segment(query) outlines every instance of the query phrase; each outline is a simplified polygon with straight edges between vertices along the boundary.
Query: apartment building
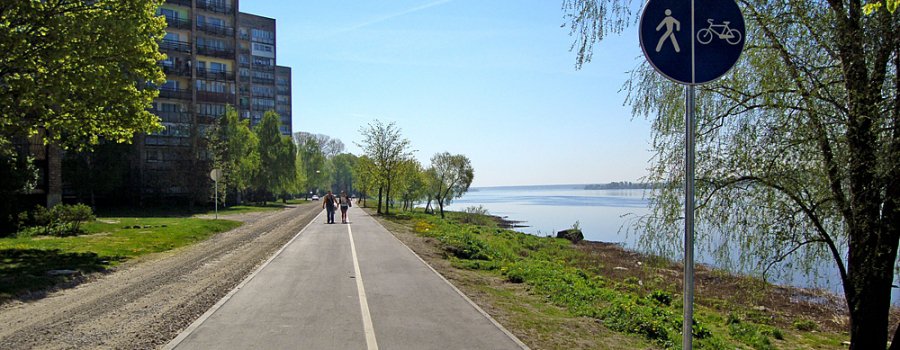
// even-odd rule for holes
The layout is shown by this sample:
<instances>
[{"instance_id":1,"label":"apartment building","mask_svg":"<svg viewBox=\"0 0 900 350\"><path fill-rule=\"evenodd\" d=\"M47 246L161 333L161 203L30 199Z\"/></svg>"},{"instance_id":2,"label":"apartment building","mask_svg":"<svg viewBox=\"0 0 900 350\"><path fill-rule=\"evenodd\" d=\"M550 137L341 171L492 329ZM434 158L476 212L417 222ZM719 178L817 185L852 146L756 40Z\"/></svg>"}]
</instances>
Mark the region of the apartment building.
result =
<instances>
[{"instance_id":1,"label":"apartment building","mask_svg":"<svg viewBox=\"0 0 900 350\"><path fill-rule=\"evenodd\" d=\"M234 106L242 117L256 126L265 111L275 110L282 114L282 134L291 135L290 102L290 68L276 69L275 19L239 12L239 0L166 0L157 12L165 17L168 25L166 36L160 43L160 48L168 57L159 63L166 74L166 82L161 86L158 99L154 101L152 111L160 117L165 130L157 133L137 137L136 175L132 185L138 187L142 198L193 197L193 200L204 200L209 182L207 174L211 168L211 156L207 150L208 137L217 120L223 116L227 106ZM287 74L286 78L277 76L280 72ZM275 84L286 81L286 85Z\"/></svg>"}]
</instances>

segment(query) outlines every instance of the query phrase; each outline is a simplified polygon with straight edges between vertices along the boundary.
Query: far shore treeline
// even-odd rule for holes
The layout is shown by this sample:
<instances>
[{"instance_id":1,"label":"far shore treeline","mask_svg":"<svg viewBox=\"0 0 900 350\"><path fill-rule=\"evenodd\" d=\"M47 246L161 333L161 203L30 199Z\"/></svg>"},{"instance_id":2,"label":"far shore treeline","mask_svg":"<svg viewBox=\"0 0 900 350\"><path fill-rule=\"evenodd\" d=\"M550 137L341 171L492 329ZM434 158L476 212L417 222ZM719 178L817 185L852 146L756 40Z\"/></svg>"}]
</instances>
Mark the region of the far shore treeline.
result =
<instances>
[{"instance_id":1,"label":"far shore treeline","mask_svg":"<svg viewBox=\"0 0 900 350\"><path fill-rule=\"evenodd\" d=\"M584 187L585 190L603 190L626 189L651 189L660 188L662 185L654 183L637 183L626 181L622 182L614 182L603 184L589 184Z\"/></svg>"}]
</instances>

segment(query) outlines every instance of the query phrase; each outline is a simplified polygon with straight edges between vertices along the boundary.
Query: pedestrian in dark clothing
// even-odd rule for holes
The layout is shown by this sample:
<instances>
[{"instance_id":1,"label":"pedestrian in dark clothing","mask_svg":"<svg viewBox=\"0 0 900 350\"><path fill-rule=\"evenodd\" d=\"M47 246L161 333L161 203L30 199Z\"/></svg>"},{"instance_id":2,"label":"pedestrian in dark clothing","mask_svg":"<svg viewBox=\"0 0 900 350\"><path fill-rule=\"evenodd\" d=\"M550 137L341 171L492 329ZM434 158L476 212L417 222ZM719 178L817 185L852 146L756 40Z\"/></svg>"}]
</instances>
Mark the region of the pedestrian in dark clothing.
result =
<instances>
[{"instance_id":1,"label":"pedestrian in dark clothing","mask_svg":"<svg viewBox=\"0 0 900 350\"><path fill-rule=\"evenodd\" d=\"M327 213L327 224L334 224L334 219L336 208L337 200L331 191L328 191L323 201L323 208L325 208Z\"/></svg>"},{"instance_id":2,"label":"pedestrian in dark clothing","mask_svg":"<svg viewBox=\"0 0 900 350\"><path fill-rule=\"evenodd\" d=\"M338 199L342 215L342 223L345 224L349 223L348 214L347 216L348 209L351 205L351 200L344 190L342 191Z\"/></svg>"}]
</instances>

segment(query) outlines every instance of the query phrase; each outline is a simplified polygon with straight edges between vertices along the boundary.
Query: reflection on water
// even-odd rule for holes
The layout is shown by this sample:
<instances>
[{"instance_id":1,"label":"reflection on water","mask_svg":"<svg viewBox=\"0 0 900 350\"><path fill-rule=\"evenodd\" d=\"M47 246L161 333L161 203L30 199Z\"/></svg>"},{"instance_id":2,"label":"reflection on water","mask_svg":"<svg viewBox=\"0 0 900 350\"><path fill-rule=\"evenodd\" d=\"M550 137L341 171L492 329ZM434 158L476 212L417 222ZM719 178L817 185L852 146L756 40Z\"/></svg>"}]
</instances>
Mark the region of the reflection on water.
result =
<instances>
[{"instance_id":1,"label":"reflection on water","mask_svg":"<svg viewBox=\"0 0 900 350\"><path fill-rule=\"evenodd\" d=\"M461 210L471 206L483 206L492 214L516 221L523 221L522 225L528 226L516 230L537 235L554 235L558 231L569 228L577 221L582 229L586 240L620 243L629 249L637 249L636 244L639 238L636 234L627 235L625 226L630 225L639 217L649 213L648 204L644 190L585 190L583 185L554 185L548 186L485 187L472 189L461 198L454 200L448 208L452 210ZM818 276L808 277L800 272L770 279L772 282L810 288L823 288L837 294L843 294L838 272L833 262L829 260L819 268ZM697 252L696 257L698 262L714 265L715 261L703 252ZM895 305L900 301L900 292L895 288L892 294Z\"/></svg>"}]
</instances>

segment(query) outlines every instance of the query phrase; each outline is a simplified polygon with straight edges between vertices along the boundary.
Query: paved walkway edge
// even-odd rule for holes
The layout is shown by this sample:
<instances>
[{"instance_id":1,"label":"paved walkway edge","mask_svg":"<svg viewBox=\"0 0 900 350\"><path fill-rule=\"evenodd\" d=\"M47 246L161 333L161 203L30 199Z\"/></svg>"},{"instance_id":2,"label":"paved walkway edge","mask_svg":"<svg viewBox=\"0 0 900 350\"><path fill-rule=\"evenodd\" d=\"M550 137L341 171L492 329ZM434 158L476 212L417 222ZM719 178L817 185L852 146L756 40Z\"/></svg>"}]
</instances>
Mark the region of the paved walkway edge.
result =
<instances>
[{"instance_id":1,"label":"paved walkway edge","mask_svg":"<svg viewBox=\"0 0 900 350\"><path fill-rule=\"evenodd\" d=\"M483 316L487 319L496 327L500 330L523 350L531 350L528 346L522 342L513 334L469 298L460 290L423 259L414 251L393 234L393 232L385 228L389 233L390 231L392 237L399 242L436 275L448 285ZM381 223L376 220L378 224L384 227Z\"/></svg>"},{"instance_id":2,"label":"paved walkway edge","mask_svg":"<svg viewBox=\"0 0 900 350\"><path fill-rule=\"evenodd\" d=\"M323 214L320 212L306 225L274 254L239 284L190 325L175 338L164 346L162 349L167 350L171 350L178 346L183 341L219 309L237 292L253 279L259 272L265 268L305 231L313 223ZM505 332L507 330L500 328Z\"/></svg>"}]
</instances>

